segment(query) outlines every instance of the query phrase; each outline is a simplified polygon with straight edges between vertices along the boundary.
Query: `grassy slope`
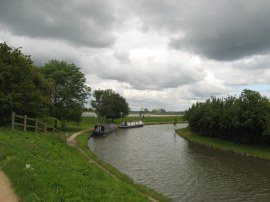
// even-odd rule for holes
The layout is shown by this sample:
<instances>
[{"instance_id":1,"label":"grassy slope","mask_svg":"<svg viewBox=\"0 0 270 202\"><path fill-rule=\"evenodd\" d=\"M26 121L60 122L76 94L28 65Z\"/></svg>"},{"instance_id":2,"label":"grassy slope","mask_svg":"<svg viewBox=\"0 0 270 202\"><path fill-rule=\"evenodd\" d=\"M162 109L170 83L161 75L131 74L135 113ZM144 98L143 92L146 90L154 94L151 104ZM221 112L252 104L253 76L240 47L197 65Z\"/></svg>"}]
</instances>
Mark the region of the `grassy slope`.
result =
<instances>
[{"instance_id":1,"label":"grassy slope","mask_svg":"<svg viewBox=\"0 0 270 202\"><path fill-rule=\"evenodd\" d=\"M51 135L37 134L29 132L26 133L17 131L13 132L7 129L0 128L0 167L9 177L17 193L22 201L109 201L149 201L146 197L138 193L133 187L113 178L95 166L87 162L75 148L68 147L64 142Z\"/></svg>"},{"instance_id":2,"label":"grassy slope","mask_svg":"<svg viewBox=\"0 0 270 202\"><path fill-rule=\"evenodd\" d=\"M70 134L74 132L80 131L85 129L92 128L93 128L96 122L96 121L95 117L82 117L82 119L80 123L79 124L77 123L71 122L67 122L67 129L66 131Z\"/></svg>"},{"instance_id":3,"label":"grassy slope","mask_svg":"<svg viewBox=\"0 0 270 202\"><path fill-rule=\"evenodd\" d=\"M180 129L177 131L179 135L188 140L192 142L197 143L215 148L233 152L236 153L257 158L268 160L270 160L270 150L269 148L254 146L249 146L230 142L212 138L206 137L193 132L188 128L182 128L184 129Z\"/></svg>"}]
</instances>

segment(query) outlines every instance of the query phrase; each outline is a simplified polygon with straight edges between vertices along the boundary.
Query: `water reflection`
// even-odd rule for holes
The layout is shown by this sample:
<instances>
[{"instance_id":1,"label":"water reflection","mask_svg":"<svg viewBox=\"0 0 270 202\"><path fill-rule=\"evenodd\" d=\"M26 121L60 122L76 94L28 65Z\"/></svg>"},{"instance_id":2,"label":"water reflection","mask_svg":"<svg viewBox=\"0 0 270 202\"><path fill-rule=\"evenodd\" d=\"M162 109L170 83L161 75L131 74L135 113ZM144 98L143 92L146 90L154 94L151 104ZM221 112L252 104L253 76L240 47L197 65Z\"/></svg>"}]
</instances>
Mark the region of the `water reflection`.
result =
<instances>
[{"instance_id":1,"label":"water reflection","mask_svg":"<svg viewBox=\"0 0 270 202\"><path fill-rule=\"evenodd\" d=\"M123 130L118 130L115 134L100 138L91 138L89 141L89 147L97 156L133 178L137 182L150 187L162 193L175 201L267 201L270 197L270 163L265 161L250 158L221 151L190 143L174 133L173 125L157 125L155 126L145 126L142 128ZM185 127L185 124L178 124L178 127Z\"/></svg>"}]
</instances>

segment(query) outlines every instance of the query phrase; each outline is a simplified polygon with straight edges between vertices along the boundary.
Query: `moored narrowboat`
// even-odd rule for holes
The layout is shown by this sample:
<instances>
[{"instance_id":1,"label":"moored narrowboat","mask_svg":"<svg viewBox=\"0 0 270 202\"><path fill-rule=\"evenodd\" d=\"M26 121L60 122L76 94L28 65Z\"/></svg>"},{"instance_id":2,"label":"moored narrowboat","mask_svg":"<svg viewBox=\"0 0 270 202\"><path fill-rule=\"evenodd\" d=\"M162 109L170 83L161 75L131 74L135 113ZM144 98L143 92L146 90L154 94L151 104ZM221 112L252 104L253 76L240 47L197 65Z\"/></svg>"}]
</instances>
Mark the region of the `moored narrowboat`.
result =
<instances>
[{"instance_id":1,"label":"moored narrowboat","mask_svg":"<svg viewBox=\"0 0 270 202\"><path fill-rule=\"evenodd\" d=\"M132 121L120 123L122 124L118 127L123 128L127 128L142 127L144 125L143 121L139 120L137 121Z\"/></svg>"},{"instance_id":2,"label":"moored narrowboat","mask_svg":"<svg viewBox=\"0 0 270 202\"><path fill-rule=\"evenodd\" d=\"M106 135L115 131L116 131L117 128L115 124L99 124L95 125L93 132L93 135L99 136Z\"/></svg>"}]
</instances>

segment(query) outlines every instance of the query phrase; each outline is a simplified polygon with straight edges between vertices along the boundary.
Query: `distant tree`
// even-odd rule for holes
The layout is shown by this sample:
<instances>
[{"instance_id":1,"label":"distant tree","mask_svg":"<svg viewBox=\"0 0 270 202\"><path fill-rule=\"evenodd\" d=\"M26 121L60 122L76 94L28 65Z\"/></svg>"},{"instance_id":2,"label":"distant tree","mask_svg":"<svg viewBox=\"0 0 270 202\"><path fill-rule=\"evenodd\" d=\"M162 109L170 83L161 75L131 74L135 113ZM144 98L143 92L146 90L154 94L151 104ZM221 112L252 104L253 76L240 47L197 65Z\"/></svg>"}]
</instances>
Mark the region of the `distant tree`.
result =
<instances>
[{"instance_id":1,"label":"distant tree","mask_svg":"<svg viewBox=\"0 0 270 202\"><path fill-rule=\"evenodd\" d=\"M153 108L152 113L158 113L156 114L161 113L166 113L166 110L162 108L158 109L154 109Z\"/></svg>"},{"instance_id":2,"label":"distant tree","mask_svg":"<svg viewBox=\"0 0 270 202\"><path fill-rule=\"evenodd\" d=\"M86 110L89 112L94 112L93 108L91 107L90 107Z\"/></svg>"},{"instance_id":3,"label":"distant tree","mask_svg":"<svg viewBox=\"0 0 270 202\"><path fill-rule=\"evenodd\" d=\"M1 116L0 123L2 125L8 123L10 120L11 114L14 110L17 114L32 116L31 117L45 116L48 114L49 110L50 103L49 96L51 92L51 87L47 81L43 77L40 73L37 68L32 65L33 62L29 56L22 54L20 48L14 48L10 47L5 43L0 43L0 118Z\"/></svg>"},{"instance_id":4,"label":"distant tree","mask_svg":"<svg viewBox=\"0 0 270 202\"><path fill-rule=\"evenodd\" d=\"M95 113L99 116L108 118L112 119L112 123L114 119L122 117L126 117L129 113L130 110L128 104L125 99L117 93L110 89L106 89L108 90L95 90L93 94L94 100L91 101L91 105L93 108Z\"/></svg>"},{"instance_id":5,"label":"distant tree","mask_svg":"<svg viewBox=\"0 0 270 202\"><path fill-rule=\"evenodd\" d=\"M51 60L42 67L41 66L41 71L44 75L46 79L48 79L53 86L53 92L51 96L51 100L52 104L51 113L52 116L58 119L63 123L67 120L78 122L81 120L81 115L83 111L84 107L85 101L90 94L91 88L86 85L86 81L85 77L83 73L81 73L80 68L73 64L69 64L64 61Z\"/></svg>"},{"instance_id":6,"label":"distant tree","mask_svg":"<svg viewBox=\"0 0 270 202\"><path fill-rule=\"evenodd\" d=\"M160 108L159 111L161 113L166 113L166 110L162 108Z\"/></svg>"},{"instance_id":7,"label":"distant tree","mask_svg":"<svg viewBox=\"0 0 270 202\"><path fill-rule=\"evenodd\" d=\"M144 113L148 113L149 112L148 108L144 108L143 111Z\"/></svg>"}]
</instances>

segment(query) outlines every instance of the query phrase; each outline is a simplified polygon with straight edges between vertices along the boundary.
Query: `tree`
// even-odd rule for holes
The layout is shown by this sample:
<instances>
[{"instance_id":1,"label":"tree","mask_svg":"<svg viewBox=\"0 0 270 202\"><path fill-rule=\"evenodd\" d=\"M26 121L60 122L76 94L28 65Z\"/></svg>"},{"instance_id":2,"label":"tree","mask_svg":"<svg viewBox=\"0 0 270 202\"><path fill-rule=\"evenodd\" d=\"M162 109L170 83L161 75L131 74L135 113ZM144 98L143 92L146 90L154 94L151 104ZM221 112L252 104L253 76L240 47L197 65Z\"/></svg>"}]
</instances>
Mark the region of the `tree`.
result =
<instances>
[{"instance_id":1,"label":"tree","mask_svg":"<svg viewBox=\"0 0 270 202\"><path fill-rule=\"evenodd\" d=\"M189 123L189 127L193 130L203 135L208 136L249 144L266 144L270 145L270 103L269 99L261 95L255 91L244 89L239 98L230 96L222 99L218 98L212 98L205 101L207 102L193 104L192 107L185 112L185 118Z\"/></svg>"},{"instance_id":2,"label":"tree","mask_svg":"<svg viewBox=\"0 0 270 202\"><path fill-rule=\"evenodd\" d=\"M129 113L130 110L128 104L124 98L117 93L110 89L106 89L108 90L95 90L93 96L96 99L91 101L91 105L93 108L95 113L99 116L100 116L112 119L113 123L113 119L114 119L122 117L126 117Z\"/></svg>"},{"instance_id":3,"label":"tree","mask_svg":"<svg viewBox=\"0 0 270 202\"><path fill-rule=\"evenodd\" d=\"M148 108L144 108L143 111L144 113L148 113L149 112Z\"/></svg>"},{"instance_id":4,"label":"tree","mask_svg":"<svg viewBox=\"0 0 270 202\"><path fill-rule=\"evenodd\" d=\"M161 113L166 113L166 110L162 108L158 109L154 109L153 108L152 113L158 113L156 114Z\"/></svg>"},{"instance_id":5,"label":"tree","mask_svg":"<svg viewBox=\"0 0 270 202\"><path fill-rule=\"evenodd\" d=\"M41 66L41 71L44 75L46 79L48 79L53 86L53 91L51 95L51 100L52 104L51 113L52 116L58 119L64 124L66 120L78 122L81 120L81 115L83 111L86 98L90 95L91 88L85 84L86 80L84 74L80 72L80 68L77 67L73 64L69 64L64 61L51 60L42 67Z\"/></svg>"},{"instance_id":6,"label":"tree","mask_svg":"<svg viewBox=\"0 0 270 202\"><path fill-rule=\"evenodd\" d=\"M0 43L0 115L1 119L0 123L1 125L6 124L10 121L12 111L22 115L27 115L32 117L36 117L45 116L48 112L50 104L49 96L51 91L51 87L47 81L43 77L40 73L37 68L32 65L33 62L29 56L22 54L20 48L13 48L9 47L6 43Z\"/></svg>"}]
</instances>

